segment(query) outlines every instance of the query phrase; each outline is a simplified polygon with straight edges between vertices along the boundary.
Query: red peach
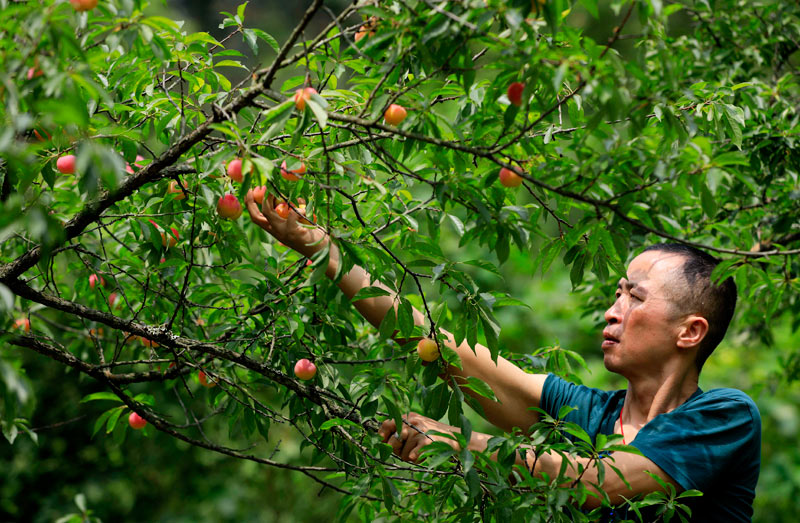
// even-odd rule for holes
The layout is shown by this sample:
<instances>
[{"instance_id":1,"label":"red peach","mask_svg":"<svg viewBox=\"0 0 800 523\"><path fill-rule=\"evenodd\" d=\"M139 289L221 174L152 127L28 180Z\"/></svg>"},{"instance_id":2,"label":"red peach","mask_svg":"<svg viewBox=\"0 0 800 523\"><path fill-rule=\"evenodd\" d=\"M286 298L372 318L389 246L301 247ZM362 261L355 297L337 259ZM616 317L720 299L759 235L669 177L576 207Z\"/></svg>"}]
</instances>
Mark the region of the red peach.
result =
<instances>
[{"instance_id":1,"label":"red peach","mask_svg":"<svg viewBox=\"0 0 800 523\"><path fill-rule=\"evenodd\" d=\"M242 165L243 161L239 158L235 158L228 163L226 170L228 176L234 181L241 183L243 180Z\"/></svg>"},{"instance_id":2,"label":"red peach","mask_svg":"<svg viewBox=\"0 0 800 523\"><path fill-rule=\"evenodd\" d=\"M309 360L304 358L296 362L294 369L294 372L297 377L302 380L309 380L313 379L316 373L316 366Z\"/></svg>"},{"instance_id":3,"label":"red peach","mask_svg":"<svg viewBox=\"0 0 800 523\"><path fill-rule=\"evenodd\" d=\"M506 187L517 187L522 184L523 178L511 170L506 168L501 168L499 175L500 183Z\"/></svg>"},{"instance_id":4,"label":"red peach","mask_svg":"<svg viewBox=\"0 0 800 523\"><path fill-rule=\"evenodd\" d=\"M287 170L287 164L285 160L281 163L281 176L289 181L298 181L306 171L306 165L301 162L300 166L296 169L291 171Z\"/></svg>"},{"instance_id":5,"label":"red peach","mask_svg":"<svg viewBox=\"0 0 800 523\"><path fill-rule=\"evenodd\" d=\"M30 332L30 320L27 318L20 318L15 320L13 327L14 329L18 329L23 331L27 333Z\"/></svg>"},{"instance_id":6,"label":"red peach","mask_svg":"<svg viewBox=\"0 0 800 523\"><path fill-rule=\"evenodd\" d=\"M75 174L76 164L76 159L75 155L66 155L59 158L58 159L56 164L57 170L63 174Z\"/></svg>"},{"instance_id":7,"label":"red peach","mask_svg":"<svg viewBox=\"0 0 800 523\"><path fill-rule=\"evenodd\" d=\"M261 205L266 194L266 186L258 186L253 189L253 197L255 202Z\"/></svg>"},{"instance_id":8,"label":"red peach","mask_svg":"<svg viewBox=\"0 0 800 523\"><path fill-rule=\"evenodd\" d=\"M89 277L89 284L90 288L94 289L98 284L102 286L105 286L105 281L103 277L96 274L91 274Z\"/></svg>"},{"instance_id":9,"label":"red peach","mask_svg":"<svg viewBox=\"0 0 800 523\"><path fill-rule=\"evenodd\" d=\"M280 202L275 207L275 211L281 218L286 219L288 218L290 212L290 208L286 202Z\"/></svg>"},{"instance_id":10,"label":"red peach","mask_svg":"<svg viewBox=\"0 0 800 523\"><path fill-rule=\"evenodd\" d=\"M145 159L142 155L137 155L134 164L134 166L140 169L144 166L140 163ZM128 174L132 174L134 173L134 169L129 165L131 164L126 163L126 167L125 169Z\"/></svg>"},{"instance_id":11,"label":"red peach","mask_svg":"<svg viewBox=\"0 0 800 523\"><path fill-rule=\"evenodd\" d=\"M507 92L507 96L509 100L513 105L518 106L522 106L522 96L524 89L524 84L520 82L512 82L508 87Z\"/></svg>"},{"instance_id":12,"label":"red peach","mask_svg":"<svg viewBox=\"0 0 800 523\"><path fill-rule=\"evenodd\" d=\"M228 193L221 197L220 198L217 205L217 211L219 216L224 219L237 220L241 215L243 211L242 206L235 195Z\"/></svg>"},{"instance_id":13,"label":"red peach","mask_svg":"<svg viewBox=\"0 0 800 523\"><path fill-rule=\"evenodd\" d=\"M81 12L88 11L93 9L98 5L98 0L69 0L70 3L75 10Z\"/></svg>"},{"instance_id":14,"label":"red peach","mask_svg":"<svg viewBox=\"0 0 800 523\"><path fill-rule=\"evenodd\" d=\"M185 199L186 195L186 186L182 182L179 186L178 181L172 180L169 184L167 191L166 190L167 194L177 194L174 198L176 200L180 200Z\"/></svg>"},{"instance_id":15,"label":"red peach","mask_svg":"<svg viewBox=\"0 0 800 523\"><path fill-rule=\"evenodd\" d=\"M396 104L391 104L386 110L384 114L384 119L387 124L395 126L402 122L406 118L407 114L406 110L403 106Z\"/></svg>"},{"instance_id":16,"label":"red peach","mask_svg":"<svg viewBox=\"0 0 800 523\"><path fill-rule=\"evenodd\" d=\"M208 388L212 388L217 385L214 380L209 378L205 372L201 370L198 373L198 379L201 385Z\"/></svg>"},{"instance_id":17,"label":"red peach","mask_svg":"<svg viewBox=\"0 0 800 523\"><path fill-rule=\"evenodd\" d=\"M135 412L131 412L128 419L130 427L136 430L142 429L147 425L147 421L140 416L140 415Z\"/></svg>"},{"instance_id":18,"label":"red peach","mask_svg":"<svg viewBox=\"0 0 800 523\"><path fill-rule=\"evenodd\" d=\"M306 105L306 101L309 100L312 94L318 94L314 88L310 87L305 87L297 90L294 95L294 99L296 108L300 111L304 110Z\"/></svg>"}]
</instances>

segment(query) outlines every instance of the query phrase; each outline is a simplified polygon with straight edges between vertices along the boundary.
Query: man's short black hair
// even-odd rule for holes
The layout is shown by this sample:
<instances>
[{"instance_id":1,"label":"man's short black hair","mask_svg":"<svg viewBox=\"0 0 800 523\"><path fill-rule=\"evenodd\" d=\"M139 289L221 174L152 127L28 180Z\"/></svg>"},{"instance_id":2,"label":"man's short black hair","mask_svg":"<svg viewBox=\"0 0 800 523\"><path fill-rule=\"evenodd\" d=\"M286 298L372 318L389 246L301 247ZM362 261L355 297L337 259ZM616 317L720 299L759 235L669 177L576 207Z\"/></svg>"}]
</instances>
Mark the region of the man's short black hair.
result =
<instances>
[{"instance_id":1,"label":"man's short black hair","mask_svg":"<svg viewBox=\"0 0 800 523\"><path fill-rule=\"evenodd\" d=\"M712 271L719 264L720 260L694 247L682 244L670 243L660 243L648 247L642 252L655 251L679 254L685 258L682 274L686 282L685 290L675 291L679 300L675 305L680 307L682 312L701 315L708 321L709 327L708 333L700 344L695 362L699 372L708 357L723 339L734 313L737 299L737 288L731 276L715 285L711 280Z\"/></svg>"}]
</instances>

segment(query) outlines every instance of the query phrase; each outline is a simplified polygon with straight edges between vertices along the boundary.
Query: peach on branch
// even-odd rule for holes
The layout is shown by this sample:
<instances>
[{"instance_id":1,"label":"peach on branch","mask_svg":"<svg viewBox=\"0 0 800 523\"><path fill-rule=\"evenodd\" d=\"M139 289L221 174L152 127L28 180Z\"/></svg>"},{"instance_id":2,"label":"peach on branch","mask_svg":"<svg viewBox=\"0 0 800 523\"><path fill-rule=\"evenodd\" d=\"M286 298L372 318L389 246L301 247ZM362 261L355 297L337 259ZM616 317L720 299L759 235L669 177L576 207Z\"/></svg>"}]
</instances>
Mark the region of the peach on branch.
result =
<instances>
[{"instance_id":1,"label":"peach on branch","mask_svg":"<svg viewBox=\"0 0 800 523\"><path fill-rule=\"evenodd\" d=\"M140 335L139 339L144 346L152 348L157 348L161 345L160 344L154 341L144 337L142 337Z\"/></svg>"},{"instance_id":2,"label":"peach on branch","mask_svg":"<svg viewBox=\"0 0 800 523\"><path fill-rule=\"evenodd\" d=\"M90 288L94 289L98 284L101 286L105 286L105 281L103 277L96 274L91 274L89 277L89 284Z\"/></svg>"},{"instance_id":3,"label":"peach on branch","mask_svg":"<svg viewBox=\"0 0 800 523\"><path fill-rule=\"evenodd\" d=\"M179 233L177 229L173 227L170 227L172 233L165 233L159 225L153 220L148 220L160 233L162 241L162 246L166 248L169 243L169 247L173 247L177 244L179 237Z\"/></svg>"},{"instance_id":4,"label":"peach on branch","mask_svg":"<svg viewBox=\"0 0 800 523\"><path fill-rule=\"evenodd\" d=\"M167 194L177 194L174 198L176 200L181 200L185 199L187 190L186 186L183 182L179 185L177 181L173 180L169 184L167 190Z\"/></svg>"},{"instance_id":5,"label":"peach on branch","mask_svg":"<svg viewBox=\"0 0 800 523\"><path fill-rule=\"evenodd\" d=\"M285 202L279 202L275 207L275 211L281 218L286 219L288 218L290 211L289 205Z\"/></svg>"},{"instance_id":6,"label":"peach on branch","mask_svg":"<svg viewBox=\"0 0 800 523\"><path fill-rule=\"evenodd\" d=\"M369 20L360 26L354 37L355 42L359 42L363 38L367 36L371 37L376 34L374 30L377 24L378 20L377 16L372 16Z\"/></svg>"},{"instance_id":7,"label":"peach on branch","mask_svg":"<svg viewBox=\"0 0 800 523\"><path fill-rule=\"evenodd\" d=\"M141 430L147 425L147 421L140 416L140 415L135 412L131 412L129 416L128 420L130 427L136 430Z\"/></svg>"},{"instance_id":8,"label":"peach on branch","mask_svg":"<svg viewBox=\"0 0 800 523\"><path fill-rule=\"evenodd\" d=\"M57 159L56 166L58 171L63 174L75 174L76 166L76 156L71 154L62 156Z\"/></svg>"},{"instance_id":9,"label":"peach on branch","mask_svg":"<svg viewBox=\"0 0 800 523\"><path fill-rule=\"evenodd\" d=\"M44 74L42 70L37 67L30 67L27 72L26 75L27 80L31 80L36 77L42 76Z\"/></svg>"},{"instance_id":10,"label":"peach on branch","mask_svg":"<svg viewBox=\"0 0 800 523\"><path fill-rule=\"evenodd\" d=\"M237 220L241 215L243 211L242 206L235 195L229 193L219 198L217 205L217 213L221 218L226 219Z\"/></svg>"},{"instance_id":11,"label":"peach on branch","mask_svg":"<svg viewBox=\"0 0 800 523\"><path fill-rule=\"evenodd\" d=\"M299 167L293 170L287 170L287 162L284 160L281 165L281 176L289 181L298 181L306 171L306 166L302 161Z\"/></svg>"},{"instance_id":12,"label":"peach on branch","mask_svg":"<svg viewBox=\"0 0 800 523\"><path fill-rule=\"evenodd\" d=\"M229 162L226 168L226 172L229 177L234 181L241 183L244 178L242 168L243 164L243 160L240 158L235 158ZM252 174L252 165L250 171Z\"/></svg>"},{"instance_id":13,"label":"peach on branch","mask_svg":"<svg viewBox=\"0 0 800 523\"><path fill-rule=\"evenodd\" d=\"M216 384L215 380L209 378L205 372L201 370L198 373L198 380L200 384L204 387L209 388L213 388Z\"/></svg>"},{"instance_id":14,"label":"peach on branch","mask_svg":"<svg viewBox=\"0 0 800 523\"><path fill-rule=\"evenodd\" d=\"M81 12L88 11L93 9L98 5L98 0L69 0L70 3L75 10Z\"/></svg>"},{"instance_id":15,"label":"peach on branch","mask_svg":"<svg viewBox=\"0 0 800 523\"><path fill-rule=\"evenodd\" d=\"M146 159L141 155L137 155L135 160L134 165L137 169L141 169L143 166L142 161ZM128 174L132 174L134 173L134 169L129 165L131 164L126 163L126 165L125 169Z\"/></svg>"},{"instance_id":16,"label":"peach on branch","mask_svg":"<svg viewBox=\"0 0 800 523\"><path fill-rule=\"evenodd\" d=\"M437 343L433 340L428 338L424 338L417 344L417 351L419 356L423 361L430 362L437 360L440 355L439 349Z\"/></svg>"},{"instance_id":17,"label":"peach on branch","mask_svg":"<svg viewBox=\"0 0 800 523\"><path fill-rule=\"evenodd\" d=\"M524 84L520 82L512 82L508 87L507 92L507 96L509 100L513 105L518 106L522 106L522 96L524 89Z\"/></svg>"},{"instance_id":18,"label":"peach on branch","mask_svg":"<svg viewBox=\"0 0 800 523\"><path fill-rule=\"evenodd\" d=\"M402 106L398 104L391 104L386 110L384 114L384 119L387 124L395 126L402 122L406 118L407 114L406 109Z\"/></svg>"},{"instance_id":19,"label":"peach on branch","mask_svg":"<svg viewBox=\"0 0 800 523\"><path fill-rule=\"evenodd\" d=\"M523 178L521 177L513 171L504 167L500 169L499 177L500 181L503 186L512 188L517 187L522 184Z\"/></svg>"},{"instance_id":20,"label":"peach on branch","mask_svg":"<svg viewBox=\"0 0 800 523\"><path fill-rule=\"evenodd\" d=\"M304 358L298 361L297 361L294 368L294 372L297 377L302 380L309 380L313 379L316 373L316 366L309 360Z\"/></svg>"},{"instance_id":21,"label":"peach on branch","mask_svg":"<svg viewBox=\"0 0 800 523\"><path fill-rule=\"evenodd\" d=\"M15 320L13 327L15 329L21 330L26 333L30 332L30 320L27 318L20 318Z\"/></svg>"},{"instance_id":22,"label":"peach on branch","mask_svg":"<svg viewBox=\"0 0 800 523\"><path fill-rule=\"evenodd\" d=\"M254 201L260 205L263 203L264 198L266 194L266 186L258 186L253 189L253 195Z\"/></svg>"},{"instance_id":23,"label":"peach on branch","mask_svg":"<svg viewBox=\"0 0 800 523\"><path fill-rule=\"evenodd\" d=\"M310 87L305 87L297 90L294 95L294 99L295 105L297 110L302 111L304 110L306 105L306 101L310 99L312 94L319 94L314 88Z\"/></svg>"}]
</instances>

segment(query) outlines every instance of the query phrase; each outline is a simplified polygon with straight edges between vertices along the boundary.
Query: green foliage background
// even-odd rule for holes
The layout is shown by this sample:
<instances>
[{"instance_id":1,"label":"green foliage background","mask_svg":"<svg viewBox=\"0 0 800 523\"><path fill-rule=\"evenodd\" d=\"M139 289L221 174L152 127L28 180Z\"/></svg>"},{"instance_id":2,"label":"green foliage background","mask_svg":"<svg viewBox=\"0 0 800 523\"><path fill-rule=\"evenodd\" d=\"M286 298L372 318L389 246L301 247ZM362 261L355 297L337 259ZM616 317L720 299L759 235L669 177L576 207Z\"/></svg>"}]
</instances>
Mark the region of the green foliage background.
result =
<instances>
[{"instance_id":1,"label":"green foliage background","mask_svg":"<svg viewBox=\"0 0 800 523\"><path fill-rule=\"evenodd\" d=\"M322 225L339 237L350 260L356 259L452 332L488 345L533 372L548 369L600 388L624 386L601 367L599 329L620 269L643 245L672 238L713 248L726 262L720 275L734 274L742 296L733 328L701 374L701 387L733 386L754 397L763 416L763 462L754 520L797 522L800 473L798 393L800 198L798 135L800 7L783 1L552 1L538 14L525 2L446 2L402 1L350 4L327 2L274 71L269 68L303 12L278 30L264 5L232 6L208 28L201 20L181 27L169 6L126 0L104 3L87 15L75 14L67 2L0 2L2 213L0 217L0 380L3 432L8 443L0 447L0 513L3 519L48 521L87 509L102 520L285 521L392 518L474 519L485 515L506 520L508 507L522 507L515 517L575 520L568 502L583 495L533 483L529 493L475 495L463 457L439 463L440 476L425 470L395 470L368 425L408 407L437 412L435 385L407 348L386 340L392 329L423 335L402 316L378 332L365 324L320 270L270 240L246 219L219 221L213 208L220 194L262 184L290 198L305 197ZM311 357L321 366L316 385L337 395L327 399L290 377L298 357ZM76 360L97 366L105 358L145 362L114 369L136 376L113 386ZM455 397L440 416L485 432L493 429ZM275 166L292 155L309 163L309 176L297 185L284 182ZM282 100L307 80L321 92L302 115ZM240 186L220 177L226 162L240 154L256 169ZM140 434L123 423L134 400L150 407L151 425ZM399 130L379 125L384 106L395 99L410 109ZM526 174L525 187L509 191L495 181L501 164ZM527 103L518 110L503 98L510 81L525 81ZM165 249L148 219L181 232L178 247ZM67 152L77 153L79 176L58 175L54 159ZM191 196L182 202L164 194L169 178L187 181ZM195 446L206 443L275 462L272 467ZM378 17L376 34L352 46L354 32L370 16ZM200 367L224 382L211 390L200 387L195 376ZM113 400L80 401L88 395L112 391L129 404L119 409ZM323 422L348 417L368 427L323 428ZM477 457L482 480L508 477ZM89 290L88 275L102 273L110 286ZM160 347L125 341L126 333L152 338ZM32 321L30 336L11 326L22 316ZM131 176L123 173L139 153L147 158ZM241 351L265 368L235 363ZM106 298L114 290L125 305L111 309ZM212 120L208 133L195 141L191 133ZM284 467L324 466L326 471L288 471ZM374 496L361 501L336 489ZM176 359L180 370L164 371Z\"/></svg>"}]
</instances>

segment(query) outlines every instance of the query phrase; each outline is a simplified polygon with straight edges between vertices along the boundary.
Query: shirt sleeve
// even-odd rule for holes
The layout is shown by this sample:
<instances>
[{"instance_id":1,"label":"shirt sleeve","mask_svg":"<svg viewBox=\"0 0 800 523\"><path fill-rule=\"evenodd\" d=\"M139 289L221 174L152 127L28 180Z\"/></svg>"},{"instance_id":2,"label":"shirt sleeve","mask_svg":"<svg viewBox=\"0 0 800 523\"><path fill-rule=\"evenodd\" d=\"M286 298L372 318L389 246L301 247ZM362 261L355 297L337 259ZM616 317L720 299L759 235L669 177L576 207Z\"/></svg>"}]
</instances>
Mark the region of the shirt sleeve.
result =
<instances>
[{"instance_id":1,"label":"shirt sleeve","mask_svg":"<svg viewBox=\"0 0 800 523\"><path fill-rule=\"evenodd\" d=\"M604 412L609 409L612 397L612 393L569 382L551 373L545 381L539 407L554 418L559 418L559 412L564 405L574 408L562 420L577 424L587 432L593 440L601 429L603 421L607 416Z\"/></svg>"},{"instance_id":2,"label":"shirt sleeve","mask_svg":"<svg viewBox=\"0 0 800 523\"><path fill-rule=\"evenodd\" d=\"M639 449L643 455L655 463L685 489L709 490L720 478L755 463L757 468L760 461L760 445L761 423L760 416L754 402L743 392L731 389L716 389L688 402L671 412L657 416L640 430L631 445Z\"/></svg>"}]
</instances>

